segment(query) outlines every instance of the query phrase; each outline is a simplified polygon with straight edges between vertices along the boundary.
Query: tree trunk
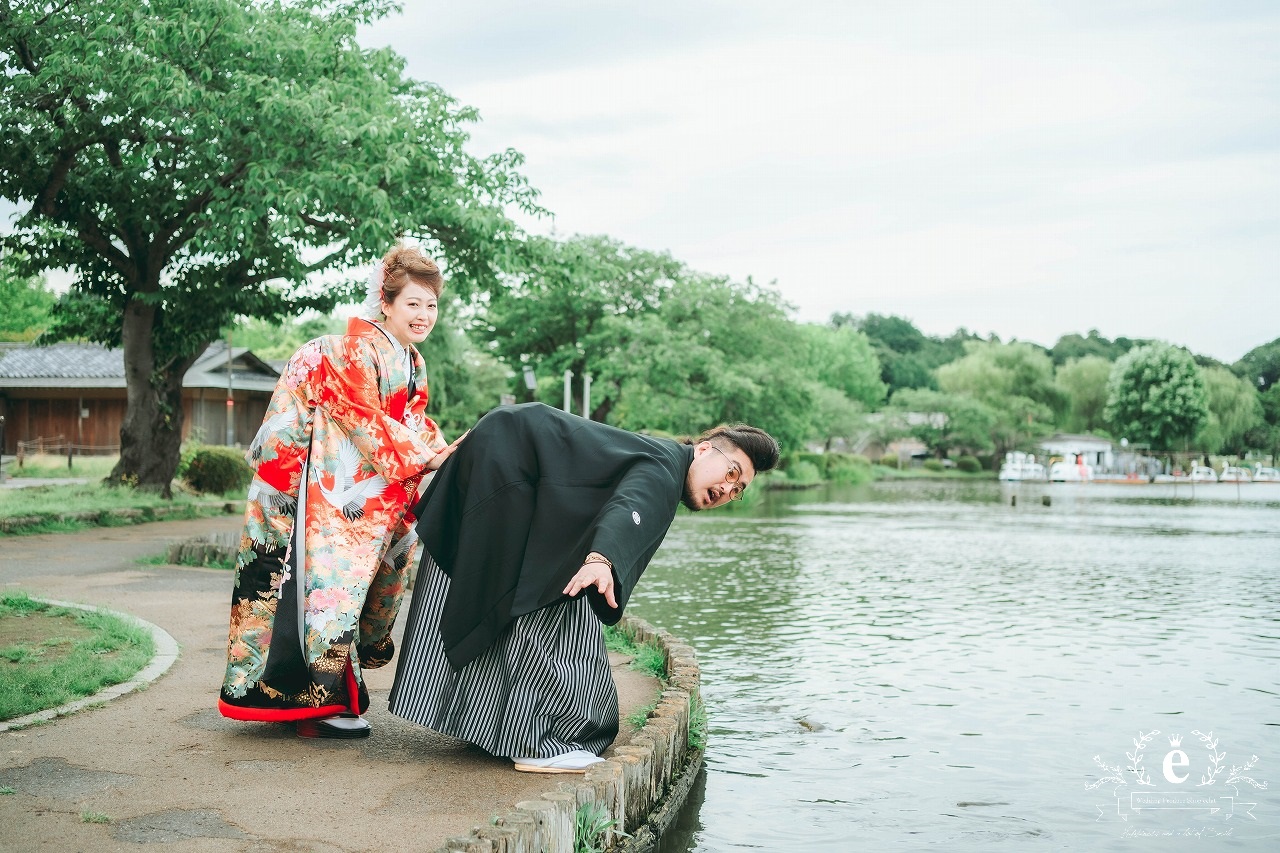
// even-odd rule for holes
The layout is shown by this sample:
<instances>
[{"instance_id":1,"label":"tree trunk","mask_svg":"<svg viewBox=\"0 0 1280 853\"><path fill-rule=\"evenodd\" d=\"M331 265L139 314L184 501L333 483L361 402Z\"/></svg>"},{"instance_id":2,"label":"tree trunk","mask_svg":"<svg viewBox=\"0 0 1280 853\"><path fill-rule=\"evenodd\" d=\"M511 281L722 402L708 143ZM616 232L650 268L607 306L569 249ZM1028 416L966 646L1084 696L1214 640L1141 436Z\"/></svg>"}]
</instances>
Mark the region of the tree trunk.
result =
<instances>
[{"instance_id":1,"label":"tree trunk","mask_svg":"<svg viewBox=\"0 0 1280 853\"><path fill-rule=\"evenodd\" d=\"M186 371L194 361L194 357L177 360L164 369L157 369L153 335L157 309L137 299L131 299L126 309L122 327L122 335L127 393L127 408L120 432L121 448L119 461L106 479L106 483L159 491L166 498L171 497L171 482L179 461L183 419L182 382Z\"/></svg>"}]
</instances>

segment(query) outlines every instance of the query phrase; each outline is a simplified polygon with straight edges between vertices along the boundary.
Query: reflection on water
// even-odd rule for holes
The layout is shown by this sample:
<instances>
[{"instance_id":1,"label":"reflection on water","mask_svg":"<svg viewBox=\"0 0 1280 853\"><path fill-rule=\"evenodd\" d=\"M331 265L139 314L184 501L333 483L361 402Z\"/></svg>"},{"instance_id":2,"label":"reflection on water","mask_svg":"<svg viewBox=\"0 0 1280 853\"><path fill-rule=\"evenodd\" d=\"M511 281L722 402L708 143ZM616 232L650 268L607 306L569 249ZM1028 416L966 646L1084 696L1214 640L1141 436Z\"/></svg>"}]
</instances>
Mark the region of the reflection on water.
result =
<instances>
[{"instance_id":1,"label":"reflection on water","mask_svg":"<svg viewBox=\"0 0 1280 853\"><path fill-rule=\"evenodd\" d=\"M1110 789L1084 790L1101 773L1093 757L1124 766L1138 732L1162 731L1149 747L1149 770L1168 752L1167 734L1181 733L1192 772L1199 778L1211 754L1191 731L1214 732L1225 766L1258 756L1253 778L1270 781L1269 790L1240 789L1258 820L1159 816L1158 828L1233 830L1212 843L1246 851L1280 848L1280 485L1189 487L910 481L817 493L775 493L748 510L680 516L633 598L630 611L671 630L698 648L711 724L704 798L695 797L663 842L663 851L914 849L1135 849L1130 833L1148 817L1119 821ZM1202 839L1161 838L1158 849L1208 849Z\"/></svg>"}]
</instances>

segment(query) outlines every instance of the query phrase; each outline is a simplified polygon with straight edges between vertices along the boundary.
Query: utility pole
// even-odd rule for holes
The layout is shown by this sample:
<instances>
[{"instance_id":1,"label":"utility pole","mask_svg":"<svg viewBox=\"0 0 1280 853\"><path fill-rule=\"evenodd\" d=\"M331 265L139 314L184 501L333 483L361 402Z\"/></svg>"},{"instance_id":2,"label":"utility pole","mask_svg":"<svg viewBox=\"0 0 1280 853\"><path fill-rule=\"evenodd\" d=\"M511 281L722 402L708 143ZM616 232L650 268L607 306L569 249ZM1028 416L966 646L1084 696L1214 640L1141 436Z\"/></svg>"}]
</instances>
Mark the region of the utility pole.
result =
<instances>
[{"instance_id":1,"label":"utility pole","mask_svg":"<svg viewBox=\"0 0 1280 853\"><path fill-rule=\"evenodd\" d=\"M234 446L235 440L234 407L233 384L234 378L232 344L232 334L229 328L227 338L227 371L226 428L226 446Z\"/></svg>"}]
</instances>

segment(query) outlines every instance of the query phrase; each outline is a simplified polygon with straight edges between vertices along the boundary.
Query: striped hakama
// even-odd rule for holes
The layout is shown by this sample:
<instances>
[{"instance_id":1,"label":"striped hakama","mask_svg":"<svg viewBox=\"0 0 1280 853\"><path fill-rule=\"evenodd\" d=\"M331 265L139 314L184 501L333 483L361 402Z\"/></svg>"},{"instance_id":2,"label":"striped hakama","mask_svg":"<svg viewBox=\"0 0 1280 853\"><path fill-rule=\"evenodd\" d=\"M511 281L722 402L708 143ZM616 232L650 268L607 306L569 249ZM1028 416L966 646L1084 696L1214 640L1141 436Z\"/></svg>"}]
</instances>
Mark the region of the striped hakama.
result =
<instances>
[{"instance_id":1,"label":"striped hakama","mask_svg":"<svg viewBox=\"0 0 1280 853\"><path fill-rule=\"evenodd\" d=\"M447 735L469 742L498 757L548 758L578 749L600 754L612 743L618 733L618 702L600 624L584 594L518 617L489 649L458 672L448 663L438 628L450 581L425 554L417 578L390 704L392 713Z\"/></svg>"}]
</instances>

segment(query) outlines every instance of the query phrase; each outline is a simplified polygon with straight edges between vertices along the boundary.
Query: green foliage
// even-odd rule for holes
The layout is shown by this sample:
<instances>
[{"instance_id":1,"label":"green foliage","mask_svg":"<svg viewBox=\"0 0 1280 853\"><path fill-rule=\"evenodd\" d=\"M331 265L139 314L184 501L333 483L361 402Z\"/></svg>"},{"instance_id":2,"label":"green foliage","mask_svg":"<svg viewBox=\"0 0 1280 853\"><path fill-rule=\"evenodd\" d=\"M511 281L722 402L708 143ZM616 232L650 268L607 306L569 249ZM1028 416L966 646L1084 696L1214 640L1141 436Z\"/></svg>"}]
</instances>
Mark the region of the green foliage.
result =
<instances>
[{"instance_id":1,"label":"green foliage","mask_svg":"<svg viewBox=\"0 0 1280 853\"><path fill-rule=\"evenodd\" d=\"M529 364L537 374L560 378L566 369L573 372L573 395L581 402L584 373L593 372L592 400L595 419L602 420L617 403L621 377L601 367L627 343L612 321L625 321L654 312L675 278L685 274L683 266L668 254L648 252L602 236L576 236L566 241L531 237L523 247L516 272L494 291L488 308L477 319L475 332L482 347L494 354L522 384L522 368ZM521 384L511 389L522 396L526 393Z\"/></svg>"},{"instance_id":2,"label":"green foliage","mask_svg":"<svg viewBox=\"0 0 1280 853\"><path fill-rule=\"evenodd\" d=\"M872 313L860 318L845 314L832 315L832 325L838 327L848 326L862 331L867 337L881 365L881 378L891 393L904 388L919 388L936 389L937 385L933 373L934 369L964 356L964 342L980 339L961 328L945 339L923 335L908 319L895 316L886 316Z\"/></svg>"},{"instance_id":3,"label":"green foliage","mask_svg":"<svg viewBox=\"0 0 1280 853\"><path fill-rule=\"evenodd\" d=\"M914 436L936 454L944 456L957 449L977 452L990 450L993 446L992 435L998 423L997 413L984 404L965 395L951 394L923 389L904 389L895 394L892 401L899 429Z\"/></svg>"},{"instance_id":4,"label":"green foliage","mask_svg":"<svg viewBox=\"0 0 1280 853\"><path fill-rule=\"evenodd\" d=\"M998 407L1011 397L1022 397L1050 407L1057 402L1059 396L1053 382L1054 374L1052 361L1043 349L1027 343L1002 343L973 341L965 344L966 353L964 357L938 368L936 373L940 390L954 394L965 394L986 404Z\"/></svg>"},{"instance_id":5,"label":"green foliage","mask_svg":"<svg viewBox=\"0 0 1280 853\"><path fill-rule=\"evenodd\" d=\"M798 461L788 465L785 469L786 484L790 486L804 486L815 485L823 481L821 471L815 464L808 462Z\"/></svg>"},{"instance_id":6,"label":"green foliage","mask_svg":"<svg viewBox=\"0 0 1280 853\"><path fill-rule=\"evenodd\" d=\"M835 327L812 324L805 324L800 327L806 372L823 384L840 392L851 401L871 410L877 407L886 399L887 387L881 380L881 367L867 335L850 327Z\"/></svg>"},{"instance_id":7,"label":"green foliage","mask_svg":"<svg viewBox=\"0 0 1280 853\"><path fill-rule=\"evenodd\" d=\"M1264 422L1263 404L1251 381L1240 377L1223 367L1200 368L1207 395L1208 417L1193 439L1195 448L1211 454L1227 453L1240 456L1247 450L1251 433Z\"/></svg>"},{"instance_id":8,"label":"green foliage","mask_svg":"<svg viewBox=\"0 0 1280 853\"><path fill-rule=\"evenodd\" d=\"M988 414L988 438L996 453L1001 453L1029 443L1053 430L1053 407L1063 407L1061 395L1055 385L1052 362L1044 350L1031 344L970 341L965 344L966 356L937 369L938 385L943 392L967 397L984 405Z\"/></svg>"},{"instance_id":9,"label":"green foliage","mask_svg":"<svg viewBox=\"0 0 1280 853\"><path fill-rule=\"evenodd\" d=\"M610 421L626 429L688 434L721 423L747 422L769 431L786 450L799 448L814 432L813 414L816 389L824 387L798 367L802 342L797 326L787 318L787 308L776 292L748 282L738 284L723 278L687 273L673 281L657 311L613 319L610 326L618 347L603 363L596 363L596 377L619 388Z\"/></svg>"},{"instance_id":10,"label":"green foliage","mask_svg":"<svg viewBox=\"0 0 1280 853\"><path fill-rule=\"evenodd\" d=\"M1065 431L1076 433L1091 432L1105 426L1104 412L1107 396L1107 385L1113 365L1107 358L1096 355L1088 355L1068 360L1057 368L1054 380L1060 395L1061 402L1059 410L1061 414L1059 424Z\"/></svg>"},{"instance_id":11,"label":"green foliage","mask_svg":"<svg viewBox=\"0 0 1280 853\"><path fill-rule=\"evenodd\" d=\"M89 811L81 811L80 818L82 822L86 823L103 824L107 824L111 823L111 819L108 815L101 813Z\"/></svg>"},{"instance_id":12,"label":"green foliage","mask_svg":"<svg viewBox=\"0 0 1280 853\"><path fill-rule=\"evenodd\" d=\"M629 834L621 831L618 821L609 817L609 811L602 805L594 801L580 805L575 814L575 828L574 853L603 853L607 849L606 834L611 828L615 835L629 839Z\"/></svg>"},{"instance_id":13,"label":"green foliage","mask_svg":"<svg viewBox=\"0 0 1280 853\"><path fill-rule=\"evenodd\" d=\"M788 471L794 464L801 463L809 464L819 469L825 469L826 465L826 458L827 454L802 451L798 451L788 455L783 466Z\"/></svg>"},{"instance_id":14,"label":"green foliage","mask_svg":"<svg viewBox=\"0 0 1280 853\"><path fill-rule=\"evenodd\" d=\"M185 479L191 463L195 456L206 447L199 440L191 440L184 443L181 448L178 463L175 470L175 477Z\"/></svg>"},{"instance_id":15,"label":"green foliage","mask_svg":"<svg viewBox=\"0 0 1280 853\"><path fill-rule=\"evenodd\" d=\"M252 478L252 471L240 452L231 448L221 447L202 447L192 457L186 471L185 479L195 490L206 493L221 494L245 489Z\"/></svg>"},{"instance_id":16,"label":"green foliage","mask_svg":"<svg viewBox=\"0 0 1280 853\"><path fill-rule=\"evenodd\" d=\"M637 643L628 635L614 626L603 626L606 647L608 651L632 657L629 668L661 680L667 678L665 653L658 646L647 643Z\"/></svg>"},{"instance_id":17,"label":"green foliage","mask_svg":"<svg viewBox=\"0 0 1280 853\"><path fill-rule=\"evenodd\" d=\"M306 318L285 318L280 320L243 317L238 318L231 333L234 345L250 348L258 358L271 361L286 361L304 344L313 339L327 335L345 333L348 321L341 317L322 315L313 315Z\"/></svg>"},{"instance_id":18,"label":"green foliage","mask_svg":"<svg viewBox=\"0 0 1280 853\"><path fill-rule=\"evenodd\" d=\"M441 303L441 317L432 333L418 348L424 358L428 380L429 402L427 413L442 429L447 437L452 438L474 425L481 415L500 403L500 396L511 391L510 371L494 355L477 347L466 332L470 321L463 305L446 290Z\"/></svg>"},{"instance_id":19,"label":"green foliage","mask_svg":"<svg viewBox=\"0 0 1280 853\"><path fill-rule=\"evenodd\" d=\"M885 454L878 459L878 464L882 466L895 469L899 468L900 462L899 457L895 454Z\"/></svg>"},{"instance_id":20,"label":"green foliage","mask_svg":"<svg viewBox=\"0 0 1280 853\"><path fill-rule=\"evenodd\" d=\"M1260 391L1265 392L1280 380L1280 337L1271 342L1252 349L1241 358L1232 368L1235 373L1247 380Z\"/></svg>"},{"instance_id":21,"label":"green foliage","mask_svg":"<svg viewBox=\"0 0 1280 853\"><path fill-rule=\"evenodd\" d=\"M1209 412L1204 384L1200 371L1188 351L1163 343L1154 343L1131 350L1116 363L1108 380L1108 397L1104 415L1117 435L1128 438L1131 443L1145 444L1156 450L1178 450L1177 445L1190 439L1207 420Z\"/></svg>"},{"instance_id":22,"label":"green foliage","mask_svg":"<svg viewBox=\"0 0 1280 853\"><path fill-rule=\"evenodd\" d=\"M871 469L870 460L859 454L849 454L832 452L823 455L823 473L826 478L835 482L847 484L855 484L869 482L874 479Z\"/></svg>"},{"instance_id":23,"label":"green foliage","mask_svg":"<svg viewBox=\"0 0 1280 853\"><path fill-rule=\"evenodd\" d=\"M690 749L699 750L706 748L708 734L708 717L706 707L699 693L695 693L690 699L690 724L688 742Z\"/></svg>"},{"instance_id":24,"label":"green foliage","mask_svg":"<svg viewBox=\"0 0 1280 853\"><path fill-rule=\"evenodd\" d=\"M117 0L111 3L6 4L0 45L0 197L23 203L27 211L0 243L27 254L14 257L19 276L65 267L77 271L72 291L55 308L54 335L122 345L132 380L117 479L166 489L177 463L181 376L209 342L237 315L277 320L312 308L324 312L359 288L352 279L326 288L308 282L313 272L338 271L378 258L401 234L418 238L427 251L447 261L451 289L466 296L491 286L517 244L517 230L504 212L508 205L536 214L535 194L516 171L522 159L512 150L481 160L468 155L466 127L477 115L435 86L404 77L404 60L390 50L365 50L356 39L357 27L393 8L381 0L241 3L234 0Z\"/></svg>"},{"instance_id":25,"label":"green foliage","mask_svg":"<svg viewBox=\"0 0 1280 853\"><path fill-rule=\"evenodd\" d=\"M962 455L955 460L957 470L966 473L977 473L982 470L982 466L979 460L975 456L969 455Z\"/></svg>"},{"instance_id":26,"label":"green foliage","mask_svg":"<svg viewBox=\"0 0 1280 853\"><path fill-rule=\"evenodd\" d=\"M1061 336L1050 351L1054 365L1061 366L1071 361L1092 357L1100 358L1108 362L1113 362L1134 347L1149 342L1119 337L1112 341L1101 336L1097 329L1089 329L1086 338L1074 333Z\"/></svg>"},{"instance_id":27,"label":"green foliage","mask_svg":"<svg viewBox=\"0 0 1280 853\"><path fill-rule=\"evenodd\" d=\"M1259 399L1262 409L1262 422L1256 425L1246 436L1247 443L1251 446L1259 449L1272 458L1274 465L1276 460L1280 460L1280 383L1276 383L1260 394Z\"/></svg>"},{"instance_id":28,"label":"green foliage","mask_svg":"<svg viewBox=\"0 0 1280 853\"><path fill-rule=\"evenodd\" d=\"M52 606L32 599L23 592L8 592L0 596L0 621L29 620L22 643L0 649L0 659L7 661L5 677L0 680L0 721L55 707L95 693L104 687L126 681L138 672L154 654L154 643L150 631L132 622L110 614Z\"/></svg>"},{"instance_id":29,"label":"green foliage","mask_svg":"<svg viewBox=\"0 0 1280 853\"><path fill-rule=\"evenodd\" d=\"M0 304L5 307L0 313L0 341L31 341L40 335L51 323L51 310L57 298L45 288L40 278L36 276L22 276L15 271L9 255L0 253Z\"/></svg>"},{"instance_id":30,"label":"green foliage","mask_svg":"<svg viewBox=\"0 0 1280 853\"><path fill-rule=\"evenodd\" d=\"M944 464L941 459L931 458L926 460L922 463L922 467L926 470L932 472L941 472L945 470Z\"/></svg>"}]
</instances>

